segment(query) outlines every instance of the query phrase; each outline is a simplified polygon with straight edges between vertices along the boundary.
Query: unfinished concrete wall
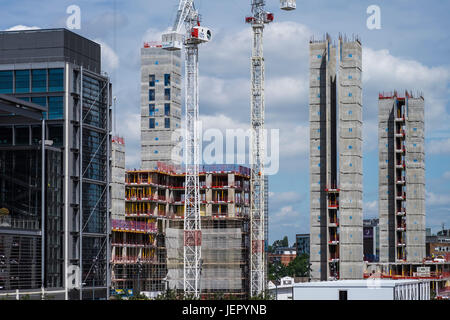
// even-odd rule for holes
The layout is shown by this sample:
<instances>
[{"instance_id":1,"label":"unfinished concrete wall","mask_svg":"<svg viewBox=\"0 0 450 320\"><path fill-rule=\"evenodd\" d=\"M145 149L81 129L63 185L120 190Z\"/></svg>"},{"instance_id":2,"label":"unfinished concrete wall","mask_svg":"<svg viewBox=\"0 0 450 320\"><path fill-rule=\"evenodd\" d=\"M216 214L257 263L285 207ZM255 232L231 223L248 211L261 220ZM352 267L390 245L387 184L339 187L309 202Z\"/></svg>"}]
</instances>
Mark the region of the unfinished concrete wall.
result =
<instances>
[{"instance_id":1,"label":"unfinished concrete wall","mask_svg":"<svg viewBox=\"0 0 450 320\"><path fill-rule=\"evenodd\" d=\"M395 185L393 179L389 179L389 176L393 177L395 173L395 165L389 165L389 163L394 163L394 121L393 117L394 99L380 99L378 103L379 109L378 124L379 158L379 210L380 242L380 262L388 262L395 261L395 240L394 217L391 213L395 211Z\"/></svg>"},{"instance_id":2,"label":"unfinished concrete wall","mask_svg":"<svg viewBox=\"0 0 450 320\"><path fill-rule=\"evenodd\" d=\"M425 165L424 142L424 98L412 98L408 94L404 97L398 97L396 92L390 96L380 95L379 104L379 202L380 228L380 262L396 262L400 261L421 262L425 255Z\"/></svg>"},{"instance_id":3,"label":"unfinished concrete wall","mask_svg":"<svg viewBox=\"0 0 450 320\"><path fill-rule=\"evenodd\" d=\"M156 168L158 161L165 162L169 162L177 164L181 162L179 155L180 149L176 147L179 135L177 130L181 129L181 55L179 51L166 51L159 47L141 48L141 169L148 170L152 170Z\"/></svg>"},{"instance_id":4,"label":"unfinished concrete wall","mask_svg":"<svg viewBox=\"0 0 450 320\"><path fill-rule=\"evenodd\" d=\"M354 39L350 41L341 37L339 41L339 69L338 78L339 84L338 88L339 110L339 214L340 221L339 226L339 235L340 262L339 271L340 279L363 279L363 241L362 182L363 171L362 164L362 50L360 41Z\"/></svg>"},{"instance_id":5,"label":"unfinished concrete wall","mask_svg":"<svg viewBox=\"0 0 450 320\"><path fill-rule=\"evenodd\" d=\"M327 218L327 199L326 186L336 184L336 89L336 49L328 35L323 41L310 41L310 92L309 96L310 144L310 250L311 276L312 280L327 280L329 271L328 259L329 260L327 244L328 239Z\"/></svg>"},{"instance_id":6,"label":"unfinished concrete wall","mask_svg":"<svg viewBox=\"0 0 450 320\"><path fill-rule=\"evenodd\" d=\"M406 101L406 227L406 246L407 258L409 262L421 262L425 256L425 236L426 232L425 215L425 167L424 136L425 129L424 126L424 100L421 96L420 98L407 98Z\"/></svg>"},{"instance_id":7,"label":"unfinished concrete wall","mask_svg":"<svg viewBox=\"0 0 450 320\"><path fill-rule=\"evenodd\" d=\"M113 137L112 142L112 152L111 175L111 218L119 220L125 220L125 146L123 138Z\"/></svg>"}]
</instances>

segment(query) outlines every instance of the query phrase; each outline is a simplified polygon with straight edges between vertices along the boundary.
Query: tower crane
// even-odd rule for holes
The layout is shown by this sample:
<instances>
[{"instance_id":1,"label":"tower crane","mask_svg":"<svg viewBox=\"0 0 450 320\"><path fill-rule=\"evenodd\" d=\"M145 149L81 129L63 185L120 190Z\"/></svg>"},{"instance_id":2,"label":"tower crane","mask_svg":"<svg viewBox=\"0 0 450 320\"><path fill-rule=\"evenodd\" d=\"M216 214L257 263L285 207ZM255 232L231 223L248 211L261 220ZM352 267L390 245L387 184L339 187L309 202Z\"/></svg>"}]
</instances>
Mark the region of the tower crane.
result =
<instances>
[{"instance_id":1,"label":"tower crane","mask_svg":"<svg viewBox=\"0 0 450 320\"><path fill-rule=\"evenodd\" d=\"M264 79L265 75L263 49L263 32L265 24L273 22L274 18L273 13L267 12L265 8L265 0L251 0L251 6L252 16L245 17L246 22L252 25L253 35L253 45L251 61L251 156L251 193L250 226L251 249L250 258L250 295L253 296L265 293L265 276L266 272L265 267L265 212L264 207L265 203L264 194L264 164L265 160L264 137L265 104L264 97ZM280 8L284 10L294 10L296 7L296 0L280 0Z\"/></svg>"},{"instance_id":2,"label":"tower crane","mask_svg":"<svg viewBox=\"0 0 450 320\"><path fill-rule=\"evenodd\" d=\"M162 48L170 51L181 50L184 45L185 55L185 162L186 167L185 186L184 240L184 260L183 277L184 293L199 298L200 292L201 250L201 230L199 184L199 130L198 123L199 109L198 102L199 98L198 81L198 45L210 41L212 32L207 28L201 27L199 13L195 8L193 0L180 0L177 13L176 19L171 31L162 35ZM182 33L183 24L186 32Z\"/></svg>"}]
</instances>

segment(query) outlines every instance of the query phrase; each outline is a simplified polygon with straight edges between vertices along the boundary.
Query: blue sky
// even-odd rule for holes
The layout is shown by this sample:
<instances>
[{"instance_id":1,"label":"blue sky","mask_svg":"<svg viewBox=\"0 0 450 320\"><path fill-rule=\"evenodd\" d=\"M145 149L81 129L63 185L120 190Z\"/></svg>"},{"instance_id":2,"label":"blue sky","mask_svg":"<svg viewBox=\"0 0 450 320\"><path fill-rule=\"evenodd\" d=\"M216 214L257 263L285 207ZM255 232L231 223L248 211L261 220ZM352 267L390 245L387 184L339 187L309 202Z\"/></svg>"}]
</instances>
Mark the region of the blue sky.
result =
<instances>
[{"instance_id":1,"label":"blue sky","mask_svg":"<svg viewBox=\"0 0 450 320\"><path fill-rule=\"evenodd\" d=\"M449 98L450 62L449 18L450 5L449 1L395 0L320 0L298 1L298 10L288 13L278 9L278 0L267 0L267 8L275 14L275 22L265 29L266 86L266 127L280 129L280 172L270 178L270 243L287 234L292 244L296 233L309 233L308 110L308 42L311 36L320 37L327 31L335 40L339 33L361 36L363 47L364 189L364 217L376 217L378 208L377 92L407 89L423 92L425 98L426 130L426 196L427 226L437 231L443 222L450 228L450 107ZM77 1L73 0L21 1L0 0L1 12L0 29L31 27L48 28L65 27L67 17L66 8L73 3L81 8L81 29L75 32L103 44L103 69L111 75L118 104L117 133L125 137L127 148L127 167L139 168L140 152L139 148L140 84L140 49L145 41L159 40L161 34L172 22L178 0L93 0ZM250 76L251 30L243 21L250 10L250 0L200 0L195 2L203 18L202 25L212 28L214 39L200 49L200 112L206 127L229 128L248 128L250 119ZM373 4L381 7L381 30L370 30L366 27L367 7Z\"/></svg>"}]
</instances>

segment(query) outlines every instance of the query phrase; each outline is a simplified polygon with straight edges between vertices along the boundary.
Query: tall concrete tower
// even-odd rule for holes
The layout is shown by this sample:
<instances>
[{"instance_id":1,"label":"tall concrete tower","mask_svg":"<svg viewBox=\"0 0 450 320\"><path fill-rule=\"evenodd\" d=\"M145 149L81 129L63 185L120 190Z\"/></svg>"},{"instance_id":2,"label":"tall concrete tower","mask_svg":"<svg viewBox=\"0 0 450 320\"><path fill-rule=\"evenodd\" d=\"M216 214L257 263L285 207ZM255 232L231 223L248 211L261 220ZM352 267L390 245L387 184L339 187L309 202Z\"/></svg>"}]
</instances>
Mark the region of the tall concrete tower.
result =
<instances>
[{"instance_id":1,"label":"tall concrete tower","mask_svg":"<svg viewBox=\"0 0 450 320\"><path fill-rule=\"evenodd\" d=\"M362 119L361 50L360 41L356 39L349 41L340 37L338 51L340 73L336 74L336 58L337 50L328 34L323 41L310 41L310 211L310 246L311 276L314 280L359 279L363 277L362 206L362 137L361 133Z\"/></svg>"},{"instance_id":2,"label":"tall concrete tower","mask_svg":"<svg viewBox=\"0 0 450 320\"><path fill-rule=\"evenodd\" d=\"M336 48L331 42L331 38L327 35L326 39L322 41L311 40L310 45L310 165L310 245L311 277L316 280L327 280L334 263L328 263L337 256L335 252L338 247L331 248L332 252L328 251L328 214L329 208L327 186L337 185L336 132L336 117L337 113L336 102ZM336 209L330 207L330 212Z\"/></svg>"},{"instance_id":3,"label":"tall concrete tower","mask_svg":"<svg viewBox=\"0 0 450 320\"><path fill-rule=\"evenodd\" d=\"M339 263L339 279L363 279L363 201L362 192L363 188L362 133L362 49L360 41L356 39L349 40L343 36L339 38L339 70L338 74L339 90L339 190L339 244L340 248Z\"/></svg>"},{"instance_id":4,"label":"tall concrete tower","mask_svg":"<svg viewBox=\"0 0 450 320\"><path fill-rule=\"evenodd\" d=\"M180 163L178 143L177 137L181 136L177 132L181 127L181 55L179 51L169 51L163 50L160 44L152 44L146 43L141 50L141 169L146 170L152 170L156 168L157 162L170 162L176 164Z\"/></svg>"},{"instance_id":5,"label":"tall concrete tower","mask_svg":"<svg viewBox=\"0 0 450 320\"><path fill-rule=\"evenodd\" d=\"M407 91L405 97L398 96L397 92L388 95L380 94L379 99L379 206L380 228L380 262L421 262L425 255L425 165L424 142L424 97L413 98Z\"/></svg>"}]
</instances>

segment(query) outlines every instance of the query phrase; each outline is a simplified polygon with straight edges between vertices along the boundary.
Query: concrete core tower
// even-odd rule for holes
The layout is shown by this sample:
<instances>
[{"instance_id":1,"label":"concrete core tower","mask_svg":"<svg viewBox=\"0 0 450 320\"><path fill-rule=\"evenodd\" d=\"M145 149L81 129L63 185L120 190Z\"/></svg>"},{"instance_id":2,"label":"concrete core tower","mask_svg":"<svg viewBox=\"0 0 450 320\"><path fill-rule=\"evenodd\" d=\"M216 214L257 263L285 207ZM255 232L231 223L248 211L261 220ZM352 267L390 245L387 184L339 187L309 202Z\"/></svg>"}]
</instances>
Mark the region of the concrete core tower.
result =
<instances>
[{"instance_id":1,"label":"concrete core tower","mask_svg":"<svg viewBox=\"0 0 450 320\"><path fill-rule=\"evenodd\" d=\"M310 45L310 186L311 193L310 204L311 208L310 257L312 271L311 276L313 280L362 279L362 263L363 259L362 236L362 138L361 130L362 124L361 44L358 38L350 41L340 36L338 49L332 42L328 35L323 41L311 40ZM337 48L339 56L339 74L336 73L336 58Z\"/></svg>"}]
</instances>

